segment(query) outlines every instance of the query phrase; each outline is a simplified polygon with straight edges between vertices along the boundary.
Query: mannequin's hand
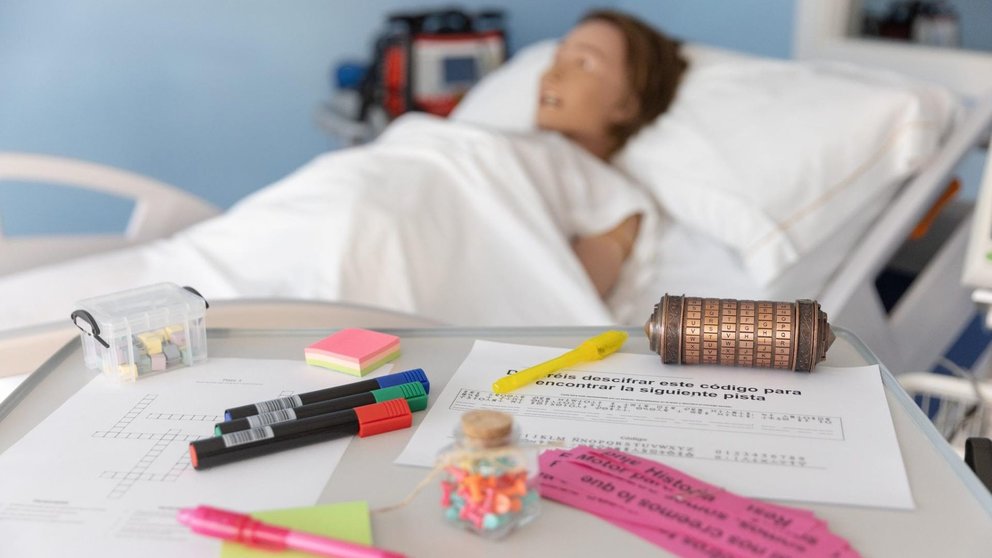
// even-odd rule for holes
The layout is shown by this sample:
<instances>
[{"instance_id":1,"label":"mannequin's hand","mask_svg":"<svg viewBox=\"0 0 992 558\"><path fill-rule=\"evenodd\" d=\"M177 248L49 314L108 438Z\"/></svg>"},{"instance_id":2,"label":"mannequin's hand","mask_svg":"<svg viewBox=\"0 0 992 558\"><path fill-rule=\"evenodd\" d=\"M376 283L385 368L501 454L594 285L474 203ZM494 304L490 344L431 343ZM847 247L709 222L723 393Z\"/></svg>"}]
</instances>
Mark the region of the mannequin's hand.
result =
<instances>
[{"instance_id":1,"label":"mannequin's hand","mask_svg":"<svg viewBox=\"0 0 992 558\"><path fill-rule=\"evenodd\" d=\"M572 244L574 250L601 297L606 297L613 289L619 276L621 268L631 251L639 228L640 215L634 215L628 218L615 228L603 234L584 237L577 237Z\"/></svg>"}]
</instances>

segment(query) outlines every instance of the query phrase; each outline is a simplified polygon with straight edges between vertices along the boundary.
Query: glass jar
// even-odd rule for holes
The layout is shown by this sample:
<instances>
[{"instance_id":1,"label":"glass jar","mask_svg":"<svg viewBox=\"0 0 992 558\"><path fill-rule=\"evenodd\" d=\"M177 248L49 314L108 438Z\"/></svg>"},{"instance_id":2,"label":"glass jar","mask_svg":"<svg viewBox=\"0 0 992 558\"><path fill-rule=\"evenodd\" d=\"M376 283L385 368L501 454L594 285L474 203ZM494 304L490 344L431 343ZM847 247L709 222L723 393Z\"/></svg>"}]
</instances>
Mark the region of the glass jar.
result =
<instances>
[{"instance_id":1,"label":"glass jar","mask_svg":"<svg viewBox=\"0 0 992 558\"><path fill-rule=\"evenodd\" d=\"M536 447L520 442L520 432L510 415L495 411L479 410L465 413L454 433L455 442L440 452L439 461L443 468L441 506L445 519L453 524L490 538L501 538L538 515L540 498L537 483L538 464Z\"/></svg>"}]
</instances>

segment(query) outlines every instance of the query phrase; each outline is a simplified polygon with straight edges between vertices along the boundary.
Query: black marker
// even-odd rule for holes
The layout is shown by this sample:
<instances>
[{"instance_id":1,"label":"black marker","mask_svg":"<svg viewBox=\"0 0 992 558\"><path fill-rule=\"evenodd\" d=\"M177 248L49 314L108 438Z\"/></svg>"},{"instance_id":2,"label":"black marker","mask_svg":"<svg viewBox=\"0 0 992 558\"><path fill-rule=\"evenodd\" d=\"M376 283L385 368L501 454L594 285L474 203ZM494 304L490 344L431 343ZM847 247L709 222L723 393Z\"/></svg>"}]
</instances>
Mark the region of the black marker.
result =
<instances>
[{"instance_id":1,"label":"black marker","mask_svg":"<svg viewBox=\"0 0 992 558\"><path fill-rule=\"evenodd\" d=\"M202 469L328 440L354 435L364 437L409 427L412 423L412 415L406 399L395 399L364 406L232 433L191 442L189 446L190 459L194 469Z\"/></svg>"},{"instance_id":2,"label":"black marker","mask_svg":"<svg viewBox=\"0 0 992 558\"><path fill-rule=\"evenodd\" d=\"M405 398L412 412L424 410L427 405L428 398L421 382L410 382L405 384L337 398L289 409L285 409L246 417L216 424L213 433L217 436L292 420L296 420L395 399Z\"/></svg>"},{"instance_id":3,"label":"black marker","mask_svg":"<svg viewBox=\"0 0 992 558\"><path fill-rule=\"evenodd\" d=\"M425 392L429 393L430 386L429 381L423 369L419 368L387 375L377 378L359 381L337 387L329 388L233 408L225 411L225 422L249 416L291 408L370 391L416 381L422 383Z\"/></svg>"}]
</instances>

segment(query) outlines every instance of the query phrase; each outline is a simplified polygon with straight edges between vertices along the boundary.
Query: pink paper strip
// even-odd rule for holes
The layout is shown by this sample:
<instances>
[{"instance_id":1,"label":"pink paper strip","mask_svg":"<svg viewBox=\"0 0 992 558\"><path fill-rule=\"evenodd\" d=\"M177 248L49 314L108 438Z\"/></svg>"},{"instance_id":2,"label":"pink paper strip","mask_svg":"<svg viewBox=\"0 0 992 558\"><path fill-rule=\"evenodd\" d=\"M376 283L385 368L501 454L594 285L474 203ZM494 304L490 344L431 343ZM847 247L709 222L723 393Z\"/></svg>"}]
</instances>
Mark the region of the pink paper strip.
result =
<instances>
[{"instance_id":1,"label":"pink paper strip","mask_svg":"<svg viewBox=\"0 0 992 558\"><path fill-rule=\"evenodd\" d=\"M568 503L628 528L649 540L676 538L695 548L705 548L712 554L717 547L727 554L739 554L746 557L779 556L823 557L836 555L848 547L846 541L834 535L812 513L754 501L728 492L666 466L617 452L609 454L581 446L572 452L553 451L542 454L540 459L542 492L555 493L557 499L568 497ZM660 526L662 535L655 532Z\"/></svg>"},{"instance_id":2,"label":"pink paper strip","mask_svg":"<svg viewBox=\"0 0 992 558\"><path fill-rule=\"evenodd\" d=\"M685 534L659 527L651 527L619 519L615 516L596 513L589 504L588 500L580 493L569 488L555 483L547 483L541 482L540 486L542 497L558 501L562 503L593 514L648 541L684 558L746 558L746 556L723 551L719 548L715 553L704 543L696 540L692 537ZM624 513L617 509L617 513Z\"/></svg>"},{"instance_id":3,"label":"pink paper strip","mask_svg":"<svg viewBox=\"0 0 992 558\"><path fill-rule=\"evenodd\" d=\"M630 483L621 479L600 474L589 468L571 461L559 461L552 473L554 477L567 485L576 489L587 504L585 508L594 513L616 517L617 506L627 513L622 519L646 526L659 527L705 541L710 545L747 556L765 556L769 545L775 550L788 550L806 556L808 550L805 545L794 544L768 537L769 544L762 544L758 536L736 526L735 518L717 509L708 508L702 510L686 505L690 500L680 502L665 496L660 497L645 491L639 491Z\"/></svg>"},{"instance_id":4,"label":"pink paper strip","mask_svg":"<svg viewBox=\"0 0 992 558\"><path fill-rule=\"evenodd\" d=\"M638 471L640 475L625 477L641 485L661 486L678 491L690 490L713 494L727 503L724 507L733 510L735 514L750 514L761 523L770 522L778 527L797 534L805 533L821 524L812 512L754 500L737 495L661 463L644 459L611 449L599 450L582 446L572 450L573 455L589 454L616 460L633 469Z\"/></svg>"}]
</instances>

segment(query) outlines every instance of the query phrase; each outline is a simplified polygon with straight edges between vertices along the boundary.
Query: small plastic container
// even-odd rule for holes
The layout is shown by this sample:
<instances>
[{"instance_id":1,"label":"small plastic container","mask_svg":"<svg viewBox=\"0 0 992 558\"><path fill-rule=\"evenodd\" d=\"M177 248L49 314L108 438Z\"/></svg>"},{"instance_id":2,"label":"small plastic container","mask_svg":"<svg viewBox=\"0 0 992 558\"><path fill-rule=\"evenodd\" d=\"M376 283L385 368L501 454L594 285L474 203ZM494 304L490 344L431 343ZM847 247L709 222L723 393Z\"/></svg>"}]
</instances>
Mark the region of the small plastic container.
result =
<instances>
[{"instance_id":1,"label":"small plastic container","mask_svg":"<svg viewBox=\"0 0 992 558\"><path fill-rule=\"evenodd\" d=\"M539 513L540 496L537 485L538 463L538 448L520 443L520 433L511 416L501 412L480 410L465 413L455 432L455 442L440 452L439 457L444 471L441 483L442 497L441 504L444 517L449 523L489 538L497 539L505 536L518 527L534 519Z\"/></svg>"},{"instance_id":2,"label":"small plastic container","mask_svg":"<svg viewBox=\"0 0 992 558\"><path fill-rule=\"evenodd\" d=\"M146 376L184 366L190 366L207 358L205 311L209 306L204 298L192 287L180 287L171 283L161 283L79 301L70 318L80 330L85 362L88 368L102 371L107 377L120 382L131 382Z\"/></svg>"}]
</instances>

